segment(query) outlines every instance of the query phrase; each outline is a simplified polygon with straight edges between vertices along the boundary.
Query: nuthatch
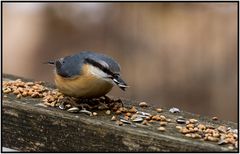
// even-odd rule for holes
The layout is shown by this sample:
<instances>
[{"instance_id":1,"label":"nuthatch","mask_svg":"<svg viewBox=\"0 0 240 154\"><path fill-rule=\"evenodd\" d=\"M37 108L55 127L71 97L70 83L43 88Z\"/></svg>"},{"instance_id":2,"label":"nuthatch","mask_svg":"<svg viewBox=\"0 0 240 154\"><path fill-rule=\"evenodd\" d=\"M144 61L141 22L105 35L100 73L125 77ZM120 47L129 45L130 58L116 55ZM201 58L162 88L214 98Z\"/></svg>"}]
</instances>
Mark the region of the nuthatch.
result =
<instances>
[{"instance_id":1,"label":"nuthatch","mask_svg":"<svg viewBox=\"0 0 240 154\"><path fill-rule=\"evenodd\" d=\"M88 51L84 51L74 55L69 56L52 61L46 63L55 65L55 71L54 69L55 77L55 82L58 89L64 94L75 97L82 98L95 98L103 96L109 92L113 88L114 83L123 90L128 87L126 83L121 79L120 74L120 67L118 63L113 59L111 57L93 52Z\"/></svg>"}]
</instances>

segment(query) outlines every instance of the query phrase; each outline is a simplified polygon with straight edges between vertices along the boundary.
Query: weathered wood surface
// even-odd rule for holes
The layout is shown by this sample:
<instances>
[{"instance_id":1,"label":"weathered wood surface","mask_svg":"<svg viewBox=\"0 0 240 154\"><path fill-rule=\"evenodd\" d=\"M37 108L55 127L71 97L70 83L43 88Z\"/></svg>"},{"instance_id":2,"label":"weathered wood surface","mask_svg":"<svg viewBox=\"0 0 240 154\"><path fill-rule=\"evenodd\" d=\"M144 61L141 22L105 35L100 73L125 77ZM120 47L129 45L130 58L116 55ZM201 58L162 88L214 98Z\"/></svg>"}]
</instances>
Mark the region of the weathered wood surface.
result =
<instances>
[{"instance_id":1,"label":"weathered wood surface","mask_svg":"<svg viewBox=\"0 0 240 154\"><path fill-rule=\"evenodd\" d=\"M13 94L9 94L7 98L3 98L2 109L2 146L14 149L24 152L30 151L45 152L209 152L213 151L218 152L237 151L237 149L233 150L228 149L225 145L218 145L214 142L204 141L197 139L191 139L178 132L175 127L177 122L173 121L166 126L166 132L161 132L154 127L133 127L130 125L119 126L115 124L115 122L110 120L112 115L106 115L103 111L99 111L97 116L90 116L80 113L69 113L65 111L50 107L42 107L37 105L41 102L41 98L31 98L29 97L18 99ZM213 121L209 118L185 112L175 114L169 113L167 109L165 109L161 114L174 120L180 115L189 118L193 118L197 119L201 122L217 125L225 125L233 128L237 128L237 124L232 122L217 120L219 121ZM9 75L4 75L3 80L14 80L19 77ZM152 113L157 113L151 107L146 109L142 109L140 110ZM124 100L124 105L136 104L136 102Z\"/></svg>"}]
</instances>

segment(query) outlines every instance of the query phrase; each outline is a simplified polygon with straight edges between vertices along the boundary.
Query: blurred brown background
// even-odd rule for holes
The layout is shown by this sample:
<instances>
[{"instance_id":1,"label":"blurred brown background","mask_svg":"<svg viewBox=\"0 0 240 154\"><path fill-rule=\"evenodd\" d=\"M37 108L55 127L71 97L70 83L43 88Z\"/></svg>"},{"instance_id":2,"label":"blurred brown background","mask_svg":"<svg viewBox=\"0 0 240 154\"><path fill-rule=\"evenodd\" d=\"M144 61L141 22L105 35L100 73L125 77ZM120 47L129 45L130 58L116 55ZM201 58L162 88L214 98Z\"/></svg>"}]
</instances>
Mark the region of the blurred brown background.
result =
<instances>
[{"instance_id":1,"label":"blurred brown background","mask_svg":"<svg viewBox=\"0 0 240 154\"><path fill-rule=\"evenodd\" d=\"M52 67L41 63L45 61L73 54L83 50L89 50L111 55L121 64L123 77L131 87L125 93L115 87L110 95L147 102L160 107L176 107L194 113L217 117L227 120L237 121L237 15L237 3L3 3L3 73L9 73L37 80L53 81Z\"/></svg>"}]
</instances>

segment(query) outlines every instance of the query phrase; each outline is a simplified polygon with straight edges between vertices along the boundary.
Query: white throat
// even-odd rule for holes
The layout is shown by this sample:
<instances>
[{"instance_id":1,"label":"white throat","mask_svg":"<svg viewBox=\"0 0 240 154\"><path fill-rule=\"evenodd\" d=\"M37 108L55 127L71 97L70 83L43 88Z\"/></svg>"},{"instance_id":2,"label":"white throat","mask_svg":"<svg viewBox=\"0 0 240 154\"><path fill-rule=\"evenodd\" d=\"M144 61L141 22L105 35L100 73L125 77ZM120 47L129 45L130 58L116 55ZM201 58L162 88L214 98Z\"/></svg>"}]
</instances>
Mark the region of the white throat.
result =
<instances>
[{"instance_id":1,"label":"white throat","mask_svg":"<svg viewBox=\"0 0 240 154\"><path fill-rule=\"evenodd\" d=\"M109 77L109 75L104 72L100 69L94 66L90 65L89 66L89 70L88 70L91 74L100 79L113 83L113 81L107 77Z\"/></svg>"}]
</instances>

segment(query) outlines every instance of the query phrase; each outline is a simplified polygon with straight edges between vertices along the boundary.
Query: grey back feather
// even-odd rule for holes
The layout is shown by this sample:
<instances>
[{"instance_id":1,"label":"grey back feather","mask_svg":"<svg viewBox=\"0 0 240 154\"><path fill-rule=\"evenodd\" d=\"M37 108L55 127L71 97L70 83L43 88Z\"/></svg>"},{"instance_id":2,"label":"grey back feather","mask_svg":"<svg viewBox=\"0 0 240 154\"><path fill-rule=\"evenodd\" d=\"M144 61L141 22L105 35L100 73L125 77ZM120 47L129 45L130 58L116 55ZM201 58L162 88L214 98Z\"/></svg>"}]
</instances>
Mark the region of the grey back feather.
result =
<instances>
[{"instance_id":1,"label":"grey back feather","mask_svg":"<svg viewBox=\"0 0 240 154\"><path fill-rule=\"evenodd\" d=\"M86 61L86 59L89 59L94 61L98 63L105 68L109 70L113 73L115 74L119 74L120 72L120 67L118 63L115 60L108 56L101 54L89 51L83 51L79 53L71 56L64 57L62 60L62 64L61 68L56 68L58 73L66 77L72 77L80 74L83 65ZM60 58L59 62L61 60Z\"/></svg>"}]
</instances>

